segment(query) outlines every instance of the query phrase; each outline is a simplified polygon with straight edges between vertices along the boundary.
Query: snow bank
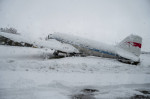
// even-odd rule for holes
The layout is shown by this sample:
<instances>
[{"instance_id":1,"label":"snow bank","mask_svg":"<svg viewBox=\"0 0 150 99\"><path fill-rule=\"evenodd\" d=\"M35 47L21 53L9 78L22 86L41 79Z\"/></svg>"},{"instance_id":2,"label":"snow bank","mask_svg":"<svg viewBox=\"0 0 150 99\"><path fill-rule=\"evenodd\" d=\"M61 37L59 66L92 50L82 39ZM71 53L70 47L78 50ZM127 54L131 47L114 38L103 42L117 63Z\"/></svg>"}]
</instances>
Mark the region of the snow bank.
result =
<instances>
[{"instance_id":1,"label":"snow bank","mask_svg":"<svg viewBox=\"0 0 150 99\"><path fill-rule=\"evenodd\" d=\"M58 59L46 59L47 55L50 56L52 56L53 50L43 49L34 48L20 47L5 46L1 45L0 48L0 65L1 63L0 69L3 70L8 70L19 71L17 70L26 71L32 71L51 72L58 72L56 71L63 72L76 72L87 73L85 72L94 73L102 73L100 74L107 73L150 73L150 69L148 67L150 63L145 63L148 62L148 56L146 57L145 55L144 60L142 56L141 59L141 64L140 64L137 66L127 64L123 63L120 62L115 59L104 58L98 57L91 57L93 56L87 57L70 57ZM147 61L143 61L146 60L147 58Z\"/></svg>"},{"instance_id":2,"label":"snow bank","mask_svg":"<svg viewBox=\"0 0 150 99\"><path fill-rule=\"evenodd\" d=\"M149 62L150 55L141 55L141 64L137 65L138 66L121 63L114 59L110 59L98 57L71 57L59 59L45 59L43 58L45 54L52 54L52 50L34 48L20 47L16 47L0 45L0 99L44 99L71 99L72 96L76 94L82 94L82 90L87 88L91 88L99 90L99 92L95 93L94 96L97 99L109 98L113 99L120 98L129 98L135 95L135 94L140 95L145 95L137 90L150 90L150 60Z\"/></svg>"},{"instance_id":3,"label":"snow bank","mask_svg":"<svg viewBox=\"0 0 150 99\"><path fill-rule=\"evenodd\" d=\"M21 72L17 71L17 72L6 71L4 72L0 71L0 85L1 83L0 90L0 97L3 99L21 99L19 98L26 99L34 99L32 98L41 99L50 99L48 98L57 99L70 99L72 95L79 94L84 89L88 88L100 90L95 95L96 99L103 98L108 98L115 99L118 97L124 98L127 97L134 96L135 94L139 94L144 95L138 91L136 90L142 90L140 89L149 90L150 86L150 84L148 84L150 81L148 78L150 77L149 75L142 74L126 74L122 75L118 74L93 74L85 73L87 74L79 73L62 73L58 72L54 73L25 72Z\"/></svg>"}]
</instances>

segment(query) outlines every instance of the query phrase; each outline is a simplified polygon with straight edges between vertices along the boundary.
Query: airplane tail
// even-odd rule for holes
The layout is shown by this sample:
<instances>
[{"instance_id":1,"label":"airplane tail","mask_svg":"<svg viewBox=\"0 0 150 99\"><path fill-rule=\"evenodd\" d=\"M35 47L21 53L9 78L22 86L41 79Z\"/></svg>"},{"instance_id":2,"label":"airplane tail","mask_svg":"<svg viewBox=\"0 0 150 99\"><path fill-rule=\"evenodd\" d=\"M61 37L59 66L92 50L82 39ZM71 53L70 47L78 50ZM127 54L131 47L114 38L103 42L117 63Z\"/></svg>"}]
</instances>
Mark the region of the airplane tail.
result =
<instances>
[{"instance_id":1,"label":"airplane tail","mask_svg":"<svg viewBox=\"0 0 150 99\"><path fill-rule=\"evenodd\" d=\"M141 53L142 39L140 36L135 35L131 35L127 37L117 45L118 47L123 49L131 53L132 53L137 56L140 56Z\"/></svg>"}]
</instances>

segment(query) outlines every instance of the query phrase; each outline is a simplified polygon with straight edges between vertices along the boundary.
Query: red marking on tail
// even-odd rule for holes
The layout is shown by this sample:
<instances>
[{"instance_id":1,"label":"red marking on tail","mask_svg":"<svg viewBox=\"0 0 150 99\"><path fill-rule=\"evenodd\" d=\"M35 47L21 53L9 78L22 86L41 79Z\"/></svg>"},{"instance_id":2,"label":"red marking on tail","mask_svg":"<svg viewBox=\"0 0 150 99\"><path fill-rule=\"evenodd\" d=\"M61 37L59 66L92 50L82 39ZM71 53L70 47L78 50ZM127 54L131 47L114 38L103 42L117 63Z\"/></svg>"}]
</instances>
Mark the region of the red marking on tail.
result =
<instances>
[{"instance_id":1,"label":"red marking on tail","mask_svg":"<svg viewBox=\"0 0 150 99\"><path fill-rule=\"evenodd\" d=\"M135 47L137 47L141 48L141 44L136 42L126 42L129 44Z\"/></svg>"}]
</instances>

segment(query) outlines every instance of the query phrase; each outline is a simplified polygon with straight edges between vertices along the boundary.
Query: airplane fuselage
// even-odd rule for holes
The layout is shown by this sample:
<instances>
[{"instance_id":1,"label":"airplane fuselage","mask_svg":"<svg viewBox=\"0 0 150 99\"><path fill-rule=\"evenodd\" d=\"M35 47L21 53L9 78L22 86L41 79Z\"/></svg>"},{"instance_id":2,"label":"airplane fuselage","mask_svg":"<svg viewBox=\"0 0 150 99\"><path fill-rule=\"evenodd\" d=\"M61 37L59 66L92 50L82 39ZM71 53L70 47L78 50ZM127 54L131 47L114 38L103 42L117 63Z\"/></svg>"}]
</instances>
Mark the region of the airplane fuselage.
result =
<instances>
[{"instance_id":1,"label":"airplane fuselage","mask_svg":"<svg viewBox=\"0 0 150 99\"><path fill-rule=\"evenodd\" d=\"M85 55L86 56L90 56L88 55L93 56L103 57L110 58L118 58L118 56L116 52L115 51L115 46L108 45L98 42L85 39L79 37L69 36L68 38L68 35L63 36L59 35L52 35L51 38L53 38L61 42L65 43L70 44L79 50L79 52ZM109 49L106 49L107 48Z\"/></svg>"},{"instance_id":2,"label":"airplane fuselage","mask_svg":"<svg viewBox=\"0 0 150 99\"><path fill-rule=\"evenodd\" d=\"M120 61L130 63L139 63L139 61L140 61L138 56L134 55L134 54L127 50L125 50L117 46L114 46L110 45L95 41L87 39L82 38L80 37L69 35L58 33L53 34L49 35L50 40L51 39L55 39L63 43L65 43L69 44L73 46L77 49L78 49L80 53L85 55L86 56L95 56L109 58L115 58L119 60ZM131 35L130 38L133 38L131 37L138 39L138 36ZM126 44L124 45L128 47L128 45ZM125 41L124 43L126 43Z\"/></svg>"}]
</instances>

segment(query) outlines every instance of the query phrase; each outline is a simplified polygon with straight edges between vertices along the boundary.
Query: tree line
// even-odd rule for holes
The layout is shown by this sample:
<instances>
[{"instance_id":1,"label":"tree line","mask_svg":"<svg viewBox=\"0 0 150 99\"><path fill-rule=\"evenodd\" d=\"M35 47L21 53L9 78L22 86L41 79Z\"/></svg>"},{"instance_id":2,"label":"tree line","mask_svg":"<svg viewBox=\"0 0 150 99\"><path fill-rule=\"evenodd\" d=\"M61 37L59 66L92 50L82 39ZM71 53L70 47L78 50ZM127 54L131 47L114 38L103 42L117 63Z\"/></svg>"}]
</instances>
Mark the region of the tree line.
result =
<instances>
[{"instance_id":1,"label":"tree line","mask_svg":"<svg viewBox=\"0 0 150 99\"><path fill-rule=\"evenodd\" d=\"M7 27L5 28L0 28L0 31L3 32L15 34L18 34L17 29L16 29L12 27L8 28Z\"/></svg>"}]
</instances>

